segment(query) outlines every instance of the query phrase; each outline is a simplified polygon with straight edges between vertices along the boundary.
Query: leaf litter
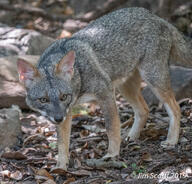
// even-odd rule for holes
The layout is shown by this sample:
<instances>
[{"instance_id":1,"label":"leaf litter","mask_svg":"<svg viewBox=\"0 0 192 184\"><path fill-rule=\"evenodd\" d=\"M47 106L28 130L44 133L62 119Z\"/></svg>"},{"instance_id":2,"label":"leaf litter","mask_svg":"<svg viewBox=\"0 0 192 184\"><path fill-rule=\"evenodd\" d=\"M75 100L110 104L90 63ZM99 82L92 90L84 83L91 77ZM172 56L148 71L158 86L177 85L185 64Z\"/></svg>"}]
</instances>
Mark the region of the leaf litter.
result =
<instances>
[{"instance_id":1,"label":"leaf litter","mask_svg":"<svg viewBox=\"0 0 192 184\"><path fill-rule=\"evenodd\" d=\"M122 139L120 155L116 159L103 160L102 157L106 154L108 142L102 113L98 107L93 107L86 104L83 108L83 112L79 109L74 109L73 116L70 151L70 156L69 167L67 171L61 169L51 170L56 165L57 151L57 140L56 127L50 121L35 113L24 112L21 119L23 135L23 141L20 147L7 149L1 154L0 171L0 181L11 183L15 183L20 182L25 183L29 182L33 183L56 184L65 184L70 183L74 184L85 183L121 183L125 182L129 183L133 182L137 183L141 183L146 181L150 184L155 182L159 183L163 181L176 181L175 176L181 176L176 179L182 182L192 182L192 107L191 100L182 101L180 104L182 112L180 140L176 148L170 150L166 150L160 147L160 141L165 140L168 128L168 120L165 110L154 107L151 109L150 116L139 140L135 142L127 142L125 139L134 119L132 109L121 96L117 96L117 103L122 124L121 129ZM174 177L143 179L137 178L141 175L156 175L154 174L162 175L166 173L175 174Z\"/></svg>"}]
</instances>

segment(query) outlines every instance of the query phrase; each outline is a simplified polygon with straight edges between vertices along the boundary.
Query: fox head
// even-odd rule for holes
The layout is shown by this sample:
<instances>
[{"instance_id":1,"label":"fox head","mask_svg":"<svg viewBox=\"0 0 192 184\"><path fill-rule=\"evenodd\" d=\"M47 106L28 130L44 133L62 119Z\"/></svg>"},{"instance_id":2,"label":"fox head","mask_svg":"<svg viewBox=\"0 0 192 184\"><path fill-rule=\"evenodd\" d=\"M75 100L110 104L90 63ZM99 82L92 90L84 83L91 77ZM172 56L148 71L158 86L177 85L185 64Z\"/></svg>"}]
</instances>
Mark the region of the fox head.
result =
<instances>
[{"instance_id":1,"label":"fox head","mask_svg":"<svg viewBox=\"0 0 192 184\"><path fill-rule=\"evenodd\" d=\"M17 63L18 67L19 79L21 83L25 86L27 93L26 98L26 102L30 108L41 113L42 115L47 117L52 120L52 122L56 123L60 123L64 120L69 109L75 100L75 95L72 88L72 79L74 71L75 53L74 51L70 51L56 64L52 68L49 72L49 68L46 67L37 69L37 68L26 61L19 59Z\"/></svg>"}]
</instances>

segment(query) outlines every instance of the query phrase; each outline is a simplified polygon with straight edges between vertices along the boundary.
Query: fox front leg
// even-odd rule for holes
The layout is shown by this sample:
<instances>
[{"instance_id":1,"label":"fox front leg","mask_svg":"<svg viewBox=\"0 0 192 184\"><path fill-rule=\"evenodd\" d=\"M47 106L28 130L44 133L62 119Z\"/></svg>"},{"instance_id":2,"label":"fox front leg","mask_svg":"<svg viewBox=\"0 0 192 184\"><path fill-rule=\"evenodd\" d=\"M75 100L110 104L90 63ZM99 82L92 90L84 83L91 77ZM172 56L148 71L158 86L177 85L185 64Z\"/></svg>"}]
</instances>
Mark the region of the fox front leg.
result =
<instances>
[{"instance_id":1,"label":"fox front leg","mask_svg":"<svg viewBox=\"0 0 192 184\"><path fill-rule=\"evenodd\" d=\"M59 125L58 125L57 129L58 143L58 158L56 168L60 168L66 170L69 162L69 145L70 141L71 127L72 118L71 114L71 110L70 109L65 120Z\"/></svg>"},{"instance_id":2,"label":"fox front leg","mask_svg":"<svg viewBox=\"0 0 192 184\"><path fill-rule=\"evenodd\" d=\"M116 157L115 156L119 155L121 139L120 132L120 122L118 113L115 101L115 97L113 92L109 91L107 93L103 93L99 100L98 101L100 105L102 111L104 115L106 129L109 143L108 146L108 151L106 155L105 154L104 158Z\"/></svg>"}]
</instances>

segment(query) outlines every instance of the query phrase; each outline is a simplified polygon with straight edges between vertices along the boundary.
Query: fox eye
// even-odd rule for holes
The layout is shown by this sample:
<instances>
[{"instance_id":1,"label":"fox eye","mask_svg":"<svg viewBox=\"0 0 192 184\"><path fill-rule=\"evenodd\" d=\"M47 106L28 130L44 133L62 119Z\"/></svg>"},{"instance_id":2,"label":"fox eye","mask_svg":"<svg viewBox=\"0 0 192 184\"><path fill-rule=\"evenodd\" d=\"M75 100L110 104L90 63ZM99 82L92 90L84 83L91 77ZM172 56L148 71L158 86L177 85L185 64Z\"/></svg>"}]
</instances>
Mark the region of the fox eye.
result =
<instances>
[{"instance_id":1,"label":"fox eye","mask_svg":"<svg viewBox=\"0 0 192 184\"><path fill-rule=\"evenodd\" d=\"M67 95L66 94L62 94L64 95L61 95L60 99L61 101L65 101L67 99Z\"/></svg>"},{"instance_id":2,"label":"fox eye","mask_svg":"<svg viewBox=\"0 0 192 184\"><path fill-rule=\"evenodd\" d=\"M50 101L46 98L44 97L43 97L41 98L39 98L39 101L42 103L46 103Z\"/></svg>"}]
</instances>

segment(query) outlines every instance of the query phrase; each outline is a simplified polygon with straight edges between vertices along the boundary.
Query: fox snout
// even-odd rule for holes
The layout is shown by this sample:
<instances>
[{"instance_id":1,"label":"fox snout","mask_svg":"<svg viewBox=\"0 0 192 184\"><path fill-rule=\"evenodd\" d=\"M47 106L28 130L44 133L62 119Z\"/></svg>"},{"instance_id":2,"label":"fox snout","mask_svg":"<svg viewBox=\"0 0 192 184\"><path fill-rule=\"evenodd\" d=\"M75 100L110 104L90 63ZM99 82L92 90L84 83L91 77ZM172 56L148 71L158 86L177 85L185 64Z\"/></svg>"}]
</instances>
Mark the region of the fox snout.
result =
<instances>
[{"instance_id":1,"label":"fox snout","mask_svg":"<svg viewBox=\"0 0 192 184\"><path fill-rule=\"evenodd\" d=\"M62 112L58 113L60 112L54 113L56 114L51 117L52 122L58 124L64 121L65 121L67 114L69 110L70 109L66 109L66 112L64 113Z\"/></svg>"},{"instance_id":2,"label":"fox snout","mask_svg":"<svg viewBox=\"0 0 192 184\"><path fill-rule=\"evenodd\" d=\"M56 115L54 118L54 120L55 122L60 123L62 122L64 118L63 115Z\"/></svg>"}]
</instances>

